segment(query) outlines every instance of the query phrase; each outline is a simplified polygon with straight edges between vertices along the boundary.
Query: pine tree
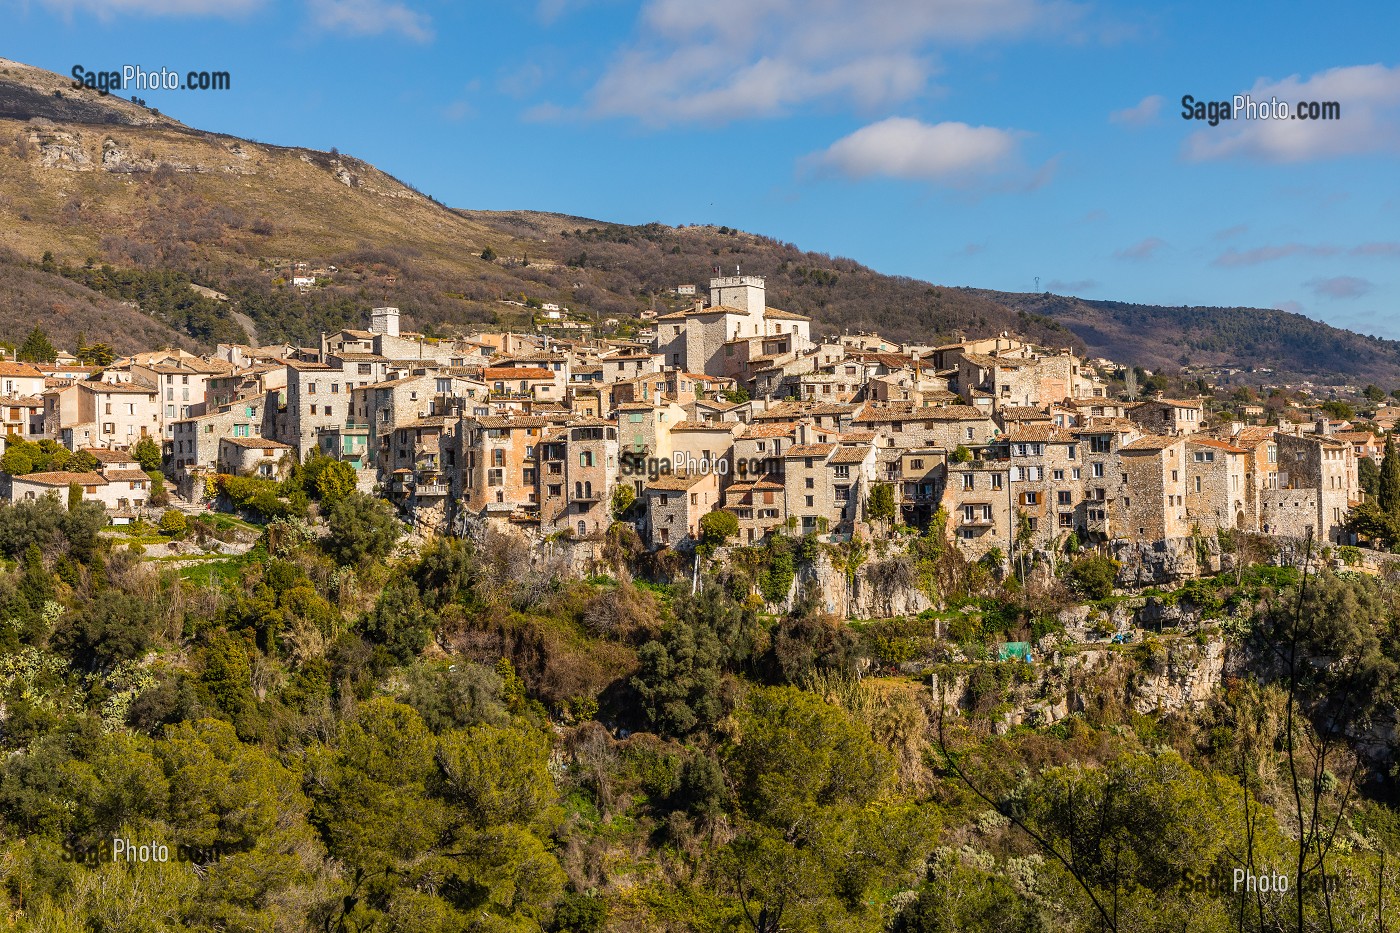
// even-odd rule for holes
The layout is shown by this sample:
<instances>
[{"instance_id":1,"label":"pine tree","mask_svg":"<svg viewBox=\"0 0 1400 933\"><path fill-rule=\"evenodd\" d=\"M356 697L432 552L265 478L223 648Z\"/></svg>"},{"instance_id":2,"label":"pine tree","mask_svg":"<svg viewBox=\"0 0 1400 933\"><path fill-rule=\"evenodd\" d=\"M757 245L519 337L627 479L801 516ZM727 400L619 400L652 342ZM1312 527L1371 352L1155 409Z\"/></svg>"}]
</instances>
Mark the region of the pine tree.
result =
<instances>
[{"instance_id":1,"label":"pine tree","mask_svg":"<svg viewBox=\"0 0 1400 933\"><path fill-rule=\"evenodd\" d=\"M1393 436L1389 436L1387 442L1380 472L1378 502L1383 512L1389 515L1400 515L1400 457L1397 453Z\"/></svg>"},{"instance_id":2,"label":"pine tree","mask_svg":"<svg viewBox=\"0 0 1400 933\"><path fill-rule=\"evenodd\" d=\"M56 358L57 351L42 328L36 324L18 350L17 357L20 361L52 363Z\"/></svg>"}]
</instances>

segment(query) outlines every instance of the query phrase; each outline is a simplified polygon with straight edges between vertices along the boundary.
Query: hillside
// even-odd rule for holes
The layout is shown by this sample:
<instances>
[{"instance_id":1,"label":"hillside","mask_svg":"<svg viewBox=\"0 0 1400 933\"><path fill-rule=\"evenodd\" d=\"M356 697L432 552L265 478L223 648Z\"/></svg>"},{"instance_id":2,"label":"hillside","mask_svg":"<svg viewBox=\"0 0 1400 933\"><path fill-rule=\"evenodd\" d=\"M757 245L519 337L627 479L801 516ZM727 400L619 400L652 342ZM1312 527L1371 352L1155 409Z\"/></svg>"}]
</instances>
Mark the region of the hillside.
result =
<instances>
[{"instance_id":1,"label":"hillside","mask_svg":"<svg viewBox=\"0 0 1400 933\"><path fill-rule=\"evenodd\" d=\"M66 78L0 59L0 243L23 262L0 262L6 308L0 310L0 340L20 340L35 308L66 308L58 336L84 328L90 338L125 347L142 340L175 341L177 332L203 345L226 339L313 341L321 330L360 323L369 304L397 303L411 327L440 330L481 325L528 325L528 317L503 300L556 301L600 319L666 307L675 284L704 282L715 266L767 276L770 304L813 317L820 332L875 330L895 339L930 343L1013 330L1035 340L1157 368L1177 366L1185 355L1195 363L1400 385L1400 343L1370 338L1280 311L1238 308L1171 308L948 287L880 273L849 259L806 251L771 238L717 226L622 225L544 212L452 210L365 162L340 153L271 145L190 128L134 103L71 88ZM169 301L191 281L229 295L224 303ZM301 294L284 286L294 261L318 271L318 287ZM131 319L109 299L138 303L149 326L135 327ZM44 252L53 254L56 274L36 267ZM89 303L74 304L74 282Z\"/></svg>"}]
</instances>

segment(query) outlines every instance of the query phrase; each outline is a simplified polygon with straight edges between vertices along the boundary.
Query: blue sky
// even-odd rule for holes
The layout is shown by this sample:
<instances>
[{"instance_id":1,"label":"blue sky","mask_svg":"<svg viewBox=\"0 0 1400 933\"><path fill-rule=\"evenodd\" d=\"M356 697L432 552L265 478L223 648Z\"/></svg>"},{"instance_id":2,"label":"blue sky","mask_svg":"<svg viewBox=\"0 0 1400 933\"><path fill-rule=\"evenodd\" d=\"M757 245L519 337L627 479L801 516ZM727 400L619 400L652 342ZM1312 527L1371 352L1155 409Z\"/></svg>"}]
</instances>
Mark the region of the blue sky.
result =
<instances>
[{"instance_id":1,"label":"blue sky","mask_svg":"<svg viewBox=\"0 0 1400 933\"><path fill-rule=\"evenodd\" d=\"M192 125L274 143L339 149L374 163L453 207L550 210L615 221L726 224L942 284L1029 291L1037 287L1086 297L1167 304L1277 306L1365 332L1400 338L1400 4L1144 4L1009 0L531 0L500 4L426 0L0 0L5 56L66 74L75 66L228 70L232 90L143 92L149 103ZM1226 121L1215 127L1181 118L1181 96L1226 101L1241 92L1258 99L1339 101L1340 121Z\"/></svg>"}]
</instances>

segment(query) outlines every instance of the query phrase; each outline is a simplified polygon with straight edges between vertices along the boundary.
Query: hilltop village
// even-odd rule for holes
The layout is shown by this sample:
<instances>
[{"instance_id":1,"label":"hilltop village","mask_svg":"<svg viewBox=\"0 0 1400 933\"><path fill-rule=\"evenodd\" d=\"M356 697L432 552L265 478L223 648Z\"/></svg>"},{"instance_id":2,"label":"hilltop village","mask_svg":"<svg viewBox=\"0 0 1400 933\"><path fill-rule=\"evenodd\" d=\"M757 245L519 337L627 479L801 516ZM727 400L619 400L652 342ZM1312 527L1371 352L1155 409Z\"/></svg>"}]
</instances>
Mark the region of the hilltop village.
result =
<instances>
[{"instance_id":1,"label":"hilltop village","mask_svg":"<svg viewBox=\"0 0 1400 933\"><path fill-rule=\"evenodd\" d=\"M360 489L391 501L406 521L428 533L462 533L476 522L499 522L542 536L597 539L620 519L634 526L647 548L687 551L702 537L702 517L717 510L733 515L736 544L757 544L771 535L817 535L832 541L878 537L898 524L923 529L937 522L970 558L1012 559L1016 553L1077 543L1167 543L1226 529L1344 544L1347 513L1362 497L1357 464L1381 458L1377 438L1331 418L1270 424L1214 419L1204 398L1125 397L1109 390L1110 365L1004 335L938 346L901 345L867 334L814 339L809 318L767 307L763 277L716 277L689 308L655 316L637 341L582 340L509 332L446 339L401 332L397 308L373 308L366 329L325 334L317 347L220 345L213 355L163 349L89 367L62 353L53 363L3 363L0 405L10 443L48 439L72 453L85 468L7 473L5 490L12 501L79 489L121 524L149 516L152 482L131 451L146 438L159 443L163 477L190 503L218 497L220 475L278 480L309 457L324 456L353 466Z\"/></svg>"}]
</instances>

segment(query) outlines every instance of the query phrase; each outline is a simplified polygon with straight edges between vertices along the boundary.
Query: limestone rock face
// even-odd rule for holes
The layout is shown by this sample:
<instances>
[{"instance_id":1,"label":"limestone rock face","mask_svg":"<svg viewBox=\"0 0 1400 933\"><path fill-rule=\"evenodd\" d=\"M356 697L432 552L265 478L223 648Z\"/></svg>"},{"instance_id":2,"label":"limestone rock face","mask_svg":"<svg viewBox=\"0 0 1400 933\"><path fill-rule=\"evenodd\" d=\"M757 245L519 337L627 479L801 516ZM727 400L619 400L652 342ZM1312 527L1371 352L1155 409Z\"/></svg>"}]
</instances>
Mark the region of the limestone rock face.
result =
<instances>
[{"instance_id":1,"label":"limestone rock face","mask_svg":"<svg viewBox=\"0 0 1400 933\"><path fill-rule=\"evenodd\" d=\"M41 129L30 133L30 141L38 147L40 163L44 168L57 168L70 171L92 171L94 167L92 159L77 135L56 129L50 130Z\"/></svg>"},{"instance_id":2,"label":"limestone rock face","mask_svg":"<svg viewBox=\"0 0 1400 933\"><path fill-rule=\"evenodd\" d=\"M1140 713L1197 710L1207 702L1213 692L1222 685L1226 661L1226 644L1219 640L1211 640L1202 645L1189 641L1174 642L1156 668L1145 674L1133 689L1132 705Z\"/></svg>"},{"instance_id":3,"label":"limestone rock face","mask_svg":"<svg viewBox=\"0 0 1400 933\"><path fill-rule=\"evenodd\" d=\"M869 561L859 566L854 575L849 577L844 569L835 567L827 555L823 553L799 575L799 583L817 596L819 602L826 611L839 617L854 619L877 619L901 616L916 616L933 605L928 597L918 586L911 569L899 558Z\"/></svg>"},{"instance_id":4,"label":"limestone rock face","mask_svg":"<svg viewBox=\"0 0 1400 933\"><path fill-rule=\"evenodd\" d=\"M1126 539L1116 540L1110 543L1112 558L1120 563L1116 585L1121 588L1134 589L1178 583L1196 576L1203 570L1198 559L1195 539L1187 537L1149 541ZM1215 566L1218 571L1219 550L1214 538L1206 538L1207 551L1214 547Z\"/></svg>"}]
</instances>

